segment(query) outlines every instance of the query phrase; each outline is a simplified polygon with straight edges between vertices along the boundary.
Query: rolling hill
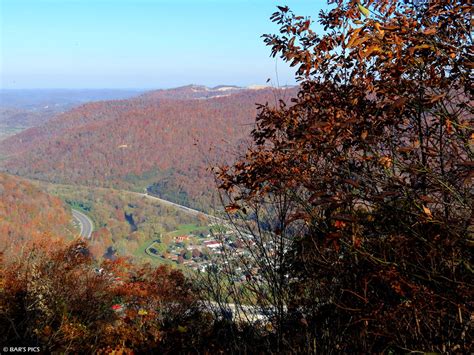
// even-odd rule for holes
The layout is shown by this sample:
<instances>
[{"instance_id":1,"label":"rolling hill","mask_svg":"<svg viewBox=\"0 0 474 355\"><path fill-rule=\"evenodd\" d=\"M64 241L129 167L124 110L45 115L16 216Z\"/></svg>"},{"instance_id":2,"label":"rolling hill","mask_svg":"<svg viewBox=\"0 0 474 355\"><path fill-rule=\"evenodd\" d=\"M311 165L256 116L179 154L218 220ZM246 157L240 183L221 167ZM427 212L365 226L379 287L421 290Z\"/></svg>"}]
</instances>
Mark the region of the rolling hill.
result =
<instances>
[{"instance_id":1,"label":"rolling hill","mask_svg":"<svg viewBox=\"0 0 474 355\"><path fill-rule=\"evenodd\" d=\"M212 165L231 159L242 145L248 144L248 136L253 127L257 110L256 103L278 103L278 99L288 99L296 94L296 89L244 88L225 86L210 89L202 86L193 85L175 89L151 91L133 99L88 103L58 116L39 127L32 128L0 142L1 169L11 173L51 182L135 189L141 189L154 184L154 192L169 199L203 209L210 208L214 181L208 169Z\"/></svg>"}]
</instances>

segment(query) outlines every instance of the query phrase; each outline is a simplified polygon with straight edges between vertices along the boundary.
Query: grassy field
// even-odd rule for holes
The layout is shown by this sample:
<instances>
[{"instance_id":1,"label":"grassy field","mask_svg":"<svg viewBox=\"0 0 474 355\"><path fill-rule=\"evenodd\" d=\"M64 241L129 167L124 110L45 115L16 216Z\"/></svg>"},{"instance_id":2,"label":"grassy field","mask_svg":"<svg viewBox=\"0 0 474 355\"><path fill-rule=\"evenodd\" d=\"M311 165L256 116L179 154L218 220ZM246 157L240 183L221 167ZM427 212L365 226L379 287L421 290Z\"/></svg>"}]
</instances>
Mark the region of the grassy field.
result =
<instances>
[{"instance_id":1,"label":"grassy field","mask_svg":"<svg viewBox=\"0 0 474 355\"><path fill-rule=\"evenodd\" d=\"M209 227L205 226L200 226L196 224L186 224L179 226L178 230L176 230L166 234L173 237L175 237L181 235L194 234L205 233L206 235L209 231Z\"/></svg>"},{"instance_id":2,"label":"grassy field","mask_svg":"<svg viewBox=\"0 0 474 355\"><path fill-rule=\"evenodd\" d=\"M17 126L12 127L10 126L0 125L0 141L8 137L16 134L24 130L29 127Z\"/></svg>"}]
</instances>

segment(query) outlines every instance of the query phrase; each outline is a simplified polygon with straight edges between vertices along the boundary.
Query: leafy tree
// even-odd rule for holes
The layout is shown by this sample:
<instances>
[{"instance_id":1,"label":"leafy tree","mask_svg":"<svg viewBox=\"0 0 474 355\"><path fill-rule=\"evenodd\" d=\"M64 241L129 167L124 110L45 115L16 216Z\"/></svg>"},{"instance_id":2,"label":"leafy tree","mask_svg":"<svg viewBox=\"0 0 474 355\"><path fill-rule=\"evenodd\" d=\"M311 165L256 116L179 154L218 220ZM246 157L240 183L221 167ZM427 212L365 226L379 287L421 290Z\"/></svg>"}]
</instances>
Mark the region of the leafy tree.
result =
<instances>
[{"instance_id":1,"label":"leafy tree","mask_svg":"<svg viewBox=\"0 0 474 355\"><path fill-rule=\"evenodd\" d=\"M277 347L292 347L298 351L380 352L389 350L450 352L467 351L471 345L469 334L470 301L474 295L472 285L472 160L473 156L472 99L470 73L473 67L471 24L471 6L464 1L381 1L333 0L331 9L320 13L319 22L326 30L320 36L311 29L311 19L293 14L288 7L280 7L271 19L281 26L279 35L264 35L265 41L272 49L272 56L279 56L296 68L297 78L301 83L300 91L290 106L282 101L278 108L262 104L252 136L255 144L234 166L223 166L218 171L222 189L230 200L226 211L240 215L243 221L234 221L240 229L244 223L255 238L253 261L259 267L267 286L253 288L259 302L269 302L278 312L272 323L277 334ZM269 239L275 244L272 257L262 259ZM258 216L256 224L249 222L249 215ZM258 245L262 253L254 253Z\"/></svg>"},{"instance_id":2,"label":"leafy tree","mask_svg":"<svg viewBox=\"0 0 474 355\"><path fill-rule=\"evenodd\" d=\"M184 254L183 255L184 259L188 260L192 259L193 254L192 251L188 250L185 250Z\"/></svg>"}]
</instances>

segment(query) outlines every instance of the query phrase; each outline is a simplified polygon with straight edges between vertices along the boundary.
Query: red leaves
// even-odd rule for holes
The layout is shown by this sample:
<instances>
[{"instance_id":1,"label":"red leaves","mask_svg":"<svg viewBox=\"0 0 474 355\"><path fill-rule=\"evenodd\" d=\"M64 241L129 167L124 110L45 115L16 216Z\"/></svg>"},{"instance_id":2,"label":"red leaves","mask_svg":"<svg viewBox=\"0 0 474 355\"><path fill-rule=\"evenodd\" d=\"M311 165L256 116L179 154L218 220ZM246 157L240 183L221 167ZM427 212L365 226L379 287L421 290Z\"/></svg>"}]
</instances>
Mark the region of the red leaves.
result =
<instances>
[{"instance_id":1,"label":"red leaves","mask_svg":"<svg viewBox=\"0 0 474 355\"><path fill-rule=\"evenodd\" d=\"M111 309L116 312L122 312L123 310L123 305L119 304L115 304L111 306Z\"/></svg>"},{"instance_id":2,"label":"red leaves","mask_svg":"<svg viewBox=\"0 0 474 355\"><path fill-rule=\"evenodd\" d=\"M226 206L225 209L226 212L231 214L235 213L240 210L241 207L237 204L235 203L233 203Z\"/></svg>"},{"instance_id":3,"label":"red leaves","mask_svg":"<svg viewBox=\"0 0 474 355\"><path fill-rule=\"evenodd\" d=\"M336 220L334 223L335 228L340 229L344 229L346 227L346 223L344 221Z\"/></svg>"}]
</instances>

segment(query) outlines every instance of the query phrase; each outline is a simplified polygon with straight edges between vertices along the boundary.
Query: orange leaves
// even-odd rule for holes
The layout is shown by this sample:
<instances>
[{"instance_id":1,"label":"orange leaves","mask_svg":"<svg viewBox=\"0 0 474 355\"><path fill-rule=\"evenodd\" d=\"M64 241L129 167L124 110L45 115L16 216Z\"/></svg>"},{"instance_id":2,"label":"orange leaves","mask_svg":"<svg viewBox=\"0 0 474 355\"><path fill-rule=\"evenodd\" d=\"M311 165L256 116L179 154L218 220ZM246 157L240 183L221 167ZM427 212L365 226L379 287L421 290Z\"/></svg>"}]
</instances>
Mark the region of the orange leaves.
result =
<instances>
[{"instance_id":1,"label":"orange leaves","mask_svg":"<svg viewBox=\"0 0 474 355\"><path fill-rule=\"evenodd\" d=\"M370 37L361 35L359 34L363 34L362 29L363 28L356 28L350 37L349 40L347 44L347 48L350 48L359 47L364 43L370 39Z\"/></svg>"},{"instance_id":2,"label":"orange leaves","mask_svg":"<svg viewBox=\"0 0 474 355\"><path fill-rule=\"evenodd\" d=\"M391 157L385 156L380 158L379 157L379 162L383 167L388 169L389 168L393 165Z\"/></svg>"},{"instance_id":3,"label":"orange leaves","mask_svg":"<svg viewBox=\"0 0 474 355\"><path fill-rule=\"evenodd\" d=\"M422 210L426 217L427 216L428 218L432 218L433 217L432 213L430 209L424 205L422 206Z\"/></svg>"},{"instance_id":4,"label":"orange leaves","mask_svg":"<svg viewBox=\"0 0 474 355\"><path fill-rule=\"evenodd\" d=\"M374 54L377 54L381 52L382 50L380 46L378 45L372 45L366 49L362 52L362 57L366 58Z\"/></svg>"},{"instance_id":5,"label":"orange leaves","mask_svg":"<svg viewBox=\"0 0 474 355\"><path fill-rule=\"evenodd\" d=\"M432 27L425 29L423 32L424 35L432 35L436 33L437 32L437 28L435 27Z\"/></svg>"},{"instance_id":6,"label":"orange leaves","mask_svg":"<svg viewBox=\"0 0 474 355\"><path fill-rule=\"evenodd\" d=\"M462 266L451 268L453 256L460 261L468 255L462 243L472 212L467 202L471 200L470 192L463 185L469 169L466 143L472 131L460 127L470 115L470 83L465 67L457 69L448 55L454 51L457 58L465 57L464 49L457 49L459 38L467 38L462 20L460 25L445 19L458 16L448 4L425 2L416 12L412 2L382 1L361 2L380 14L376 22L369 18L359 22L363 10L354 7L357 2L340 1L334 11L321 15L330 30L324 39L325 47L318 47L319 39L305 38L312 63L318 63L318 68L302 82L301 91L291 106L277 114L266 112L258 117L266 125L268 134L259 143L281 160L251 160L254 176L236 175L238 188L251 190L255 180L274 186L276 192L264 201L265 205L289 206L287 224L293 223L296 251L291 261L304 278L297 286L312 296L297 298L302 304L313 305L315 291L319 294L327 293L327 300L347 314L360 314L361 335L375 322L374 328L390 337L394 324L409 338L412 332L400 319L407 304L419 311L427 309L425 323L418 329L429 328L431 314L441 321L449 312L440 311L433 297L446 297L445 309L466 301L467 291L460 302L451 302L459 296L452 292L452 280L458 277L465 282L469 280ZM351 300L324 286L335 279L361 298ZM430 330L425 333L428 347L434 342ZM363 25L356 29L346 27L347 23ZM418 345L420 329L411 343ZM414 295L418 285L422 285L422 293ZM436 23L433 28L425 29L426 23ZM289 38L280 37L281 43L288 44ZM359 340L352 338L346 350ZM262 203L249 194L251 202ZM328 55L327 48L333 49L334 55ZM367 306L361 304L360 299L367 299ZM278 210L272 220L279 220ZM461 40L465 49L468 41Z\"/></svg>"},{"instance_id":7,"label":"orange leaves","mask_svg":"<svg viewBox=\"0 0 474 355\"><path fill-rule=\"evenodd\" d=\"M26 250L36 242L48 241L53 245L53 239L58 238L63 239L64 237L71 236L70 215L65 207L63 202L56 197L55 198L31 183L18 177L0 173L0 249L10 253L20 246ZM9 232L2 233L5 229Z\"/></svg>"},{"instance_id":8,"label":"orange leaves","mask_svg":"<svg viewBox=\"0 0 474 355\"><path fill-rule=\"evenodd\" d=\"M350 34L348 44L347 42L347 47L349 48L353 47L353 42L354 44L355 40L359 38L359 34L363 29L364 28L360 27L355 29Z\"/></svg>"},{"instance_id":9,"label":"orange leaves","mask_svg":"<svg viewBox=\"0 0 474 355\"><path fill-rule=\"evenodd\" d=\"M426 49L430 49L434 50L434 47L432 45L425 43L423 44L417 45L413 47L412 46L413 51L421 50Z\"/></svg>"},{"instance_id":10,"label":"orange leaves","mask_svg":"<svg viewBox=\"0 0 474 355\"><path fill-rule=\"evenodd\" d=\"M385 32L382 28L380 23L379 22L375 22L374 24L374 28L375 28L379 35L379 38L382 39L383 39Z\"/></svg>"},{"instance_id":11,"label":"orange leaves","mask_svg":"<svg viewBox=\"0 0 474 355\"><path fill-rule=\"evenodd\" d=\"M446 93L444 93L437 95L433 95L430 97L429 97L428 101L431 103L435 103L441 100L446 97Z\"/></svg>"},{"instance_id":12,"label":"orange leaves","mask_svg":"<svg viewBox=\"0 0 474 355\"><path fill-rule=\"evenodd\" d=\"M448 117L445 122L446 125L446 129L448 134L452 134L453 133L453 129L451 121Z\"/></svg>"},{"instance_id":13,"label":"orange leaves","mask_svg":"<svg viewBox=\"0 0 474 355\"><path fill-rule=\"evenodd\" d=\"M101 274L94 271L94 263L90 260L84 263L71 263L68 257L71 251L77 249L77 243L67 247L63 246L51 253L42 248L37 248L34 254L30 254L28 264L13 261L9 268L20 271L7 274L5 287L11 296L8 300L0 297L0 307L4 313L28 325L28 331L35 334L45 346L43 349L67 349L76 353L96 352L97 347L125 343L135 349L148 347L151 342L159 341L162 329L165 333L167 326L158 312L166 312L167 319L173 323L175 318L185 322L189 317L183 315L195 301L195 295L190 283L180 272L163 267L157 269L118 262L104 262ZM18 294L28 294L28 299L24 305L35 311L28 315L18 311ZM116 273L124 275L122 285L117 286Z\"/></svg>"},{"instance_id":14,"label":"orange leaves","mask_svg":"<svg viewBox=\"0 0 474 355\"><path fill-rule=\"evenodd\" d=\"M413 151L415 149L412 147L399 147L397 148L398 152L403 153L409 153Z\"/></svg>"}]
</instances>

